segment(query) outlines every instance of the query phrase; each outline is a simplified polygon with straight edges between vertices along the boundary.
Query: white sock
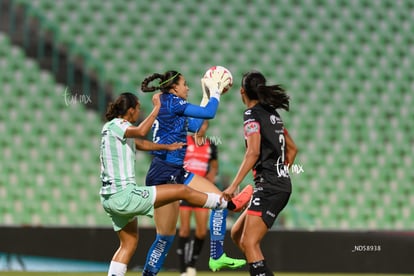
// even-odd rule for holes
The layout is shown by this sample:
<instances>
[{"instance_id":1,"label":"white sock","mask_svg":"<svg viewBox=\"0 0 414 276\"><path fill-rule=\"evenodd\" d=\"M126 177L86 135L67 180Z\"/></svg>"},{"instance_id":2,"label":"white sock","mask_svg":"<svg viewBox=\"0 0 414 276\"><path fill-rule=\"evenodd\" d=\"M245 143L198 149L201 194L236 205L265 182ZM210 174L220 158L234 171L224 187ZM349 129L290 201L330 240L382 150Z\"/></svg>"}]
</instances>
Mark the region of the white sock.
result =
<instances>
[{"instance_id":1,"label":"white sock","mask_svg":"<svg viewBox=\"0 0 414 276\"><path fill-rule=\"evenodd\" d=\"M127 270L127 265L125 264L114 261L111 261L110 266L108 272L108 276L124 276Z\"/></svg>"},{"instance_id":2,"label":"white sock","mask_svg":"<svg viewBox=\"0 0 414 276\"><path fill-rule=\"evenodd\" d=\"M225 200L224 199L220 201L220 195L213 193L206 193L208 197L203 207L205 208L216 209L223 209L227 208L227 203L229 203Z\"/></svg>"}]
</instances>

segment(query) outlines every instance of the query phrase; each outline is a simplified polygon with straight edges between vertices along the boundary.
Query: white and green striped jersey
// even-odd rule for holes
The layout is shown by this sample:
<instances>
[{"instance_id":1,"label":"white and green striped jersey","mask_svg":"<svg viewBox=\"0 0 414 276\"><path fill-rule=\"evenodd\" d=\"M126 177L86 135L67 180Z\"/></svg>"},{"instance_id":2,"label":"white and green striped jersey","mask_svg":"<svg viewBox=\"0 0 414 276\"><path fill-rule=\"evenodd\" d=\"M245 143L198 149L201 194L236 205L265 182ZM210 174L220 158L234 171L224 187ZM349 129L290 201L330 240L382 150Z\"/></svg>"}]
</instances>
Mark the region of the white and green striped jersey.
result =
<instances>
[{"instance_id":1,"label":"white and green striped jersey","mask_svg":"<svg viewBox=\"0 0 414 276\"><path fill-rule=\"evenodd\" d=\"M101 133L102 137L100 149L101 175L102 186L99 194L112 194L125 189L127 184L135 184L135 154L136 150L135 143L135 139L131 138L124 138L124 135L127 128L133 124L123 119L115 118L104 125Z\"/></svg>"}]
</instances>

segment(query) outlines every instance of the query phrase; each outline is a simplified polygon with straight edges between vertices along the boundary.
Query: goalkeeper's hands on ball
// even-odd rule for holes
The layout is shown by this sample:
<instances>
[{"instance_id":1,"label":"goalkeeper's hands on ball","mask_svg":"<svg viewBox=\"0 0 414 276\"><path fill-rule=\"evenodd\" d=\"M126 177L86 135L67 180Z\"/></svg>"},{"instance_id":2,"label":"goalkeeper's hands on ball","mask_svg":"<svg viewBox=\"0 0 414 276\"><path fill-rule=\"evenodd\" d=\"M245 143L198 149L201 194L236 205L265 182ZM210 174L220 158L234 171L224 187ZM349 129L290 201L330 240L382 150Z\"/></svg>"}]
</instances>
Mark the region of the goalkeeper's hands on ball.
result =
<instances>
[{"instance_id":1,"label":"goalkeeper's hands on ball","mask_svg":"<svg viewBox=\"0 0 414 276\"><path fill-rule=\"evenodd\" d=\"M203 97L200 106L206 106L210 98L210 97L214 97L218 100L220 99L221 93L222 95L224 89L228 86L230 82L230 78L223 78L223 77L219 72L215 71L213 71L211 77L206 77L206 76L201 79L201 84L203 93Z\"/></svg>"},{"instance_id":2,"label":"goalkeeper's hands on ball","mask_svg":"<svg viewBox=\"0 0 414 276\"><path fill-rule=\"evenodd\" d=\"M203 77L201 80L201 83L203 94L202 102L201 102L200 106L206 106L211 97L212 93L215 94L216 98L219 100L221 92L220 94L219 90L218 83L216 82L212 79L207 77Z\"/></svg>"}]
</instances>

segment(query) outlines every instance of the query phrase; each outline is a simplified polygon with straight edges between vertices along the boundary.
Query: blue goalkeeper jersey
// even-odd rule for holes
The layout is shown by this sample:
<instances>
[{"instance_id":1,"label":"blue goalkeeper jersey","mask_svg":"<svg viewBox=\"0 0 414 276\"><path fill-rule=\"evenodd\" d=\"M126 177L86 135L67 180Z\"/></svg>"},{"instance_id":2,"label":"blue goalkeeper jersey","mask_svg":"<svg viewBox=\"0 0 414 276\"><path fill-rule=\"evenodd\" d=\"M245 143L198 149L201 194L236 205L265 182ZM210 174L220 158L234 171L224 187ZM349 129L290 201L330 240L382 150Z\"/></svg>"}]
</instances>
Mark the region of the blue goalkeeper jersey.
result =
<instances>
[{"instance_id":1,"label":"blue goalkeeper jersey","mask_svg":"<svg viewBox=\"0 0 414 276\"><path fill-rule=\"evenodd\" d=\"M187 132L196 132L201 126L203 119L210 119L214 117L218 106L218 101L212 97L206 107L196 106L187 102L187 101L170 93L165 92L160 95L161 106L157 118L152 127L153 137L153 142L161 144L171 144L175 142L181 142L186 143ZM160 150L150 152L155 156L169 163L179 165L183 165L183 163L186 151L186 147L174 151Z\"/></svg>"}]
</instances>

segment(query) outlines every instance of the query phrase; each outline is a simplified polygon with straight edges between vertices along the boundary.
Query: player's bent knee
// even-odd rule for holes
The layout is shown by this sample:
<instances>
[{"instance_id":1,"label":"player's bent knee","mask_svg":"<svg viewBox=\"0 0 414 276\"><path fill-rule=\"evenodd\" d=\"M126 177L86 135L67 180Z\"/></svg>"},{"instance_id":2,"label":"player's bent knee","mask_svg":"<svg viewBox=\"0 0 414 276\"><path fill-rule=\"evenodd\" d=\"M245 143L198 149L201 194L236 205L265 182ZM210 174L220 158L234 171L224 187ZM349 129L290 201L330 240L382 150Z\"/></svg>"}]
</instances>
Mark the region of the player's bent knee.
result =
<instances>
[{"instance_id":1,"label":"player's bent knee","mask_svg":"<svg viewBox=\"0 0 414 276\"><path fill-rule=\"evenodd\" d=\"M190 235L190 229L186 228L182 228L182 226L179 230L179 236L182 237L189 237Z\"/></svg>"},{"instance_id":2,"label":"player's bent knee","mask_svg":"<svg viewBox=\"0 0 414 276\"><path fill-rule=\"evenodd\" d=\"M188 198L191 194L192 190L190 188L183 184L179 184L177 188L176 187L176 192L180 195L181 195L183 199L184 199Z\"/></svg>"},{"instance_id":3,"label":"player's bent knee","mask_svg":"<svg viewBox=\"0 0 414 276\"><path fill-rule=\"evenodd\" d=\"M248 238L247 239L245 235L239 242L241 248L245 249L245 250L249 248L254 248L258 245L258 241Z\"/></svg>"},{"instance_id":4,"label":"player's bent knee","mask_svg":"<svg viewBox=\"0 0 414 276\"><path fill-rule=\"evenodd\" d=\"M230 236L232 240L236 245L240 246L240 234L239 232L234 230L233 228L230 233Z\"/></svg>"}]
</instances>

